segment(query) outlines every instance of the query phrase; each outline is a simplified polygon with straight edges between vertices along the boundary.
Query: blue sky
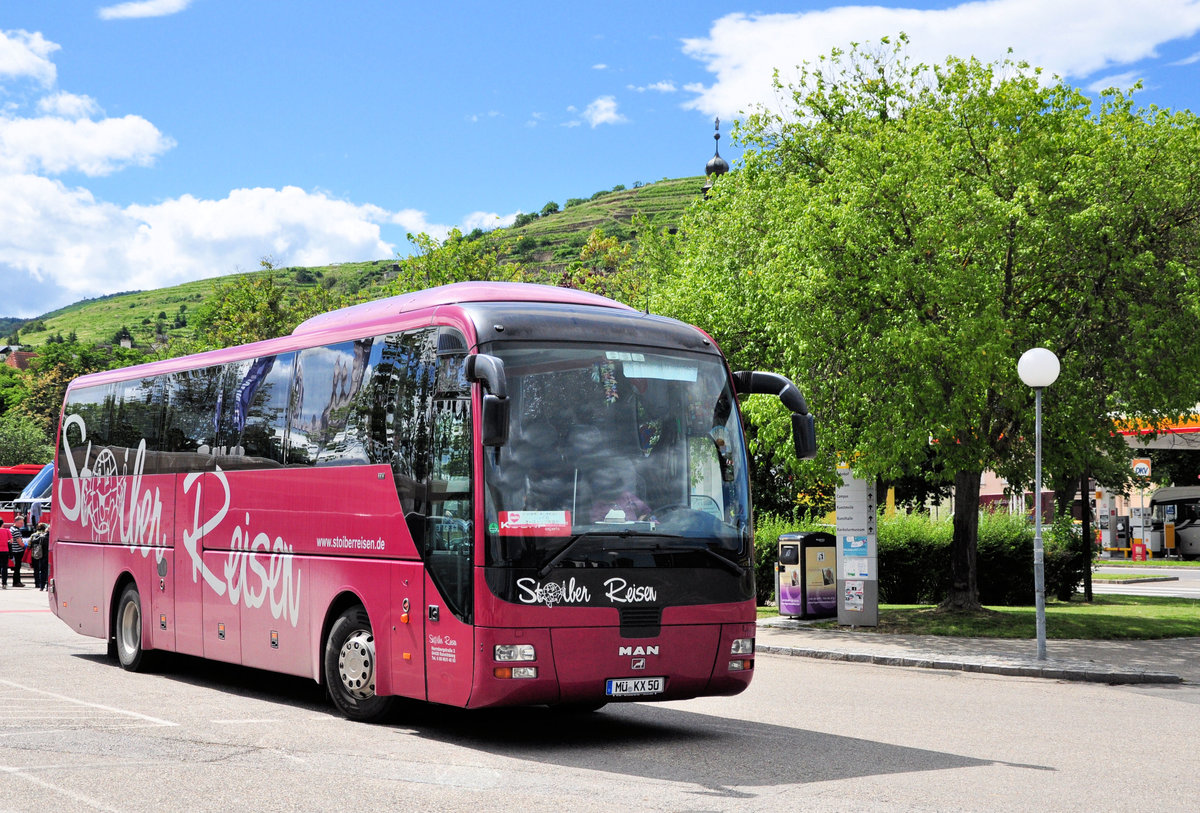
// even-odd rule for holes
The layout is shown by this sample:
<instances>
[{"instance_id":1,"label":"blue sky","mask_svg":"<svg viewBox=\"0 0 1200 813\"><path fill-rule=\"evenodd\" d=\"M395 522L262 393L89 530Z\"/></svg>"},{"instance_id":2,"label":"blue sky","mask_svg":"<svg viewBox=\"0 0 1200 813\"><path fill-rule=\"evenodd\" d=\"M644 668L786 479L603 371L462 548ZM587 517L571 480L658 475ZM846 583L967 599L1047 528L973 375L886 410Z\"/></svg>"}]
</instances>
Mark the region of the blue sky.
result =
<instances>
[{"instance_id":1,"label":"blue sky","mask_svg":"<svg viewBox=\"0 0 1200 813\"><path fill-rule=\"evenodd\" d=\"M376 259L407 253L406 233L507 225L518 213L623 184L700 174L712 151L713 117L722 117L721 153L735 164L739 152L728 136L728 122L758 104L775 105L770 71L793 75L796 65L844 44L906 31L914 58L939 62L949 54L998 60L1010 46L1016 55L1090 90L1144 80L1139 103L1200 110L1200 0L981 0L977 2L881 2L870 5L822 2L571 3L405 3L398 0L146 0L3 0L0 20L0 315L31 317L83 298L119 291L152 288L254 268L265 255L285 266Z\"/></svg>"}]
</instances>

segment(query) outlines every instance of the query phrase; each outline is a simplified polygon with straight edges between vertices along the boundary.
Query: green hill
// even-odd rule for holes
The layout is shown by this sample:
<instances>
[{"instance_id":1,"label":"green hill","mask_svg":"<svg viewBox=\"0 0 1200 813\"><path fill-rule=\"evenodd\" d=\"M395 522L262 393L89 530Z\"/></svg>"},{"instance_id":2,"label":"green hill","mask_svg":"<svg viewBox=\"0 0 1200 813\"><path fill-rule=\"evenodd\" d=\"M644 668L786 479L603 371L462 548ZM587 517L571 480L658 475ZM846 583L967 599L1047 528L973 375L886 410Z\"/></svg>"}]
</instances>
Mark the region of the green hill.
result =
<instances>
[{"instance_id":1,"label":"green hill","mask_svg":"<svg viewBox=\"0 0 1200 813\"><path fill-rule=\"evenodd\" d=\"M633 217L640 213L656 228L675 226L683 212L700 198L703 176L663 180L629 189L601 190L587 199L568 199L555 212L522 216L518 225L504 231L513 248L509 260L556 270L577 257L590 232L597 227L622 240L633 240ZM230 280L231 274L155 290L127 292L82 301L30 320L0 319L0 324L8 324L4 336L19 328L21 344L37 347L53 337L75 335L81 342L112 343L116 334L126 328L136 347L147 349L162 342L193 335L188 316L213 293L216 284ZM248 273L274 273L279 284L302 291L320 286L364 300L390 294L387 286L404 259L394 257L373 261L308 268L286 268ZM480 236L481 232L465 236L470 239Z\"/></svg>"}]
</instances>

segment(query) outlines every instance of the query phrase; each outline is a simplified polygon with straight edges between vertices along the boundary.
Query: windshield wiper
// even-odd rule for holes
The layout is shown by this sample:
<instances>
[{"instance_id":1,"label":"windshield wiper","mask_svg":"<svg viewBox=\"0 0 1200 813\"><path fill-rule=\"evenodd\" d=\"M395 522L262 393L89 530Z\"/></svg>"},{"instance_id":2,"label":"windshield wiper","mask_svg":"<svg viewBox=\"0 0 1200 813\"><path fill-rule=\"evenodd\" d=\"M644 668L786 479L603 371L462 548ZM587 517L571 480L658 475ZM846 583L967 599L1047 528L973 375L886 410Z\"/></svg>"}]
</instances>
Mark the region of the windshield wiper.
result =
<instances>
[{"instance_id":1,"label":"windshield wiper","mask_svg":"<svg viewBox=\"0 0 1200 813\"><path fill-rule=\"evenodd\" d=\"M542 579L567 556L578 542L586 538L602 536L618 537L625 540L632 537L683 540L687 538L678 534L628 529L618 530L591 530L582 532L572 537L564 547L538 570L537 577ZM648 550L667 553L679 553L700 552L715 560L723 567L736 575L742 575L744 569L736 563L722 556L703 543L692 545L665 545L661 542L657 542Z\"/></svg>"},{"instance_id":2,"label":"windshield wiper","mask_svg":"<svg viewBox=\"0 0 1200 813\"><path fill-rule=\"evenodd\" d=\"M591 530L582 532L573 536L559 552L539 569L537 575L539 579L544 577L563 560L575 545L583 539L596 536L613 536L623 538L641 534L630 529L621 529L619 530Z\"/></svg>"},{"instance_id":3,"label":"windshield wiper","mask_svg":"<svg viewBox=\"0 0 1200 813\"><path fill-rule=\"evenodd\" d=\"M692 546L680 545L664 545L660 543L655 546L656 551L675 553L700 552L715 560L723 567L736 575L742 575L744 571L741 566L717 553L706 545L696 545Z\"/></svg>"}]
</instances>

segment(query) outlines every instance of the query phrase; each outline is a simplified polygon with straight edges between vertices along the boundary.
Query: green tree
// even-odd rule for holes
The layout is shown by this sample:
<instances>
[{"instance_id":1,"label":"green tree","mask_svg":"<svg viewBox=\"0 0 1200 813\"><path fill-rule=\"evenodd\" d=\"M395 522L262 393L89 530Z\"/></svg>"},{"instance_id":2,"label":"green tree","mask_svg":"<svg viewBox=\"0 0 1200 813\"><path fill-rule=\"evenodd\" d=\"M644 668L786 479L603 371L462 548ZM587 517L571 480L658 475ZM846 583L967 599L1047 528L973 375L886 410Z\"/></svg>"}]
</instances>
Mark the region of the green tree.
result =
<instances>
[{"instance_id":1,"label":"green tree","mask_svg":"<svg viewBox=\"0 0 1200 813\"><path fill-rule=\"evenodd\" d=\"M54 436L67 386L71 380L81 375L136 364L147 359L140 351L117 346L105 348L69 341L62 343L48 344L41 347L37 356L31 360L29 369L22 373L25 385L25 393L20 403L10 410L29 417L44 434L47 441Z\"/></svg>"},{"instance_id":2,"label":"green tree","mask_svg":"<svg viewBox=\"0 0 1200 813\"><path fill-rule=\"evenodd\" d=\"M26 395L27 390L25 377L15 368L0 364L0 414L3 414L20 403Z\"/></svg>"},{"instance_id":3,"label":"green tree","mask_svg":"<svg viewBox=\"0 0 1200 813\"><path fill-rule=\"evenodd\" d=\"M215 286L213 294L196 309L191 320L197 334L194 342L173 344L169 352L173 354L230 346L268 339L287 334L301 322L314 315L338 308L345 304L341 298L325 288L306 289L299 295L293 293L285 286L280 284L268 259L263 259L263 271L235 276Z\"/></svg>"},{"instance_id":4,"label":"green tree","mask_svg":"<svg viewBox=\"0 0 1200 813\"><path fill-rule=\"evenodd\" d=\"M23 463L45 463L53 460L53 447L45 432L32 417L11 411L0 416L0 466L11 466Z\"/></svg>"},{"instance_id":5,"label":"green tree","mask_svg":"<svg viewBox=\"0 0 1200 813\"><path fill-rule=\"evenodd\" d=\"M1200 160L1200 128L1191 114L1134 109L1127 98L1110 90L1098 110L1077 90L1021 63L953 59L932 68L907 62L903 37L875 51L854 47L803 67L797 86L777 89L795 105L788 113L757 112L734 131L746 147L742 166L722 179L707 204L693 208L681 226L674 282L660 287L656 306L707 327L740 365L787 371L805 389L820 420L820 439L828 456L845 456L862 475L892 480L914 475L954 483L955 511L950 608L978 607L978 500L981 471L992 468L1018 484L1032 479L1033 395L1016 377L1016 359L1037 344L1051 348L1062 358L1063 376L1047 391L1044 460L1064 484L1100 462L1127 459L1128 451L1111 430L1114 412L1160 420L1193 407L1200 364L1200 320L1196 319L1199 192L1189 179ZM788 434L780 414L751 400L746 409L766 442L779 443Z\"/></svg>"},{"instance_id":6,"label":"green tree","mask_svg":"<svg viewBox=\"0 0 1200 813\"><path fill-rule=\"evenodd\" d=\"M415 254L401 265L401 269L393 283L393 292L401 293L465 281L524 281L524 268L521 264L502 262L509 252L504 230L489 232L474 240L465 239L459 229L453 229L443 242L423 232L416 235L409 234L408 239L415 249Z\"/></svg>"}]
</instances>

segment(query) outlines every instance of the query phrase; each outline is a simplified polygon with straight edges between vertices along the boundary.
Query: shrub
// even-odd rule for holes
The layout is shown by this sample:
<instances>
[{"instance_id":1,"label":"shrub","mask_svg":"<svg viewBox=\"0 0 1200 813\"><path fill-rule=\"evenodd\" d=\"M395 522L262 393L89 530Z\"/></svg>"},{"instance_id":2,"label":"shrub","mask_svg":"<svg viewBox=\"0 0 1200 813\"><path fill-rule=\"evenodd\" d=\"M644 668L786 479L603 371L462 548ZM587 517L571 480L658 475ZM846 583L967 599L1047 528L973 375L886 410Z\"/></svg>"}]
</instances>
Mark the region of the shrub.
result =
<instances>
[{"instance_id":1,"label":"shrub","mask_svg":"<svg viewBox=\"0 0 1200 813\"><path fill-rule=\"evenodd\" d=\"M946 596L950 579L949 549L952 533L952 522L945 520L935 521L926 514L898 514L877 522L877 535L879 578L879 599L880 603L911 604L938 603Z\"/></svg>"},{"instance_id":2,"label":"shrub","mask_svg":"<svg viewBox=\"0 0 1200 813\"><path fill-rule=\"evenodd\" d=\"M950 546L954 527L951 517L935 520L925 514L899 514L889 518L879 517L877 524L879 602L891 604L939 604L947 597L951 580ZM1029 606L1035 603L1033 564L1033 529L1024 515L985 511L980 516L977 552L977 571L981 604L992 606ZM1081 535L1068 515L1043 530L1046 595L1069 601L1083 580L1086 561ZM798 520L763 512L757 519L755 546L756 593L759 606L773 603L779 536L784 533L834 529L812 520Z\"/></svg>"},{"instance_id":3,"label":"shrub","mask_svg":"<svg viewBox=\"0 0 1200 813\"><path fill-rule=\"evenodd\" d=\"M1045 590L1047 596L1053 596L1063 601L1068 601L1075 595L1084 578L1086 565L1086 551L1081 532L1069 515L1059 515L1048 529L1043 528Z\"/></svg>"},{"instance_id":4,"label":"shrub","mask_svg":"<svg viewBox=\"0 0 1200 813\"><path fill-rule=\"evenodd\" d=\"M778 559L778 537L784 533L815 531L832 531L831 527L809 519L799 520L764 512L757 517L755 532L755 579L757 604L762 607L775 602L775 576Z\"/></svg>"},{"instance_id":5,"label":"shrub","mask_svg":"<svg viewBox=\"0 0 1200 813\"><path fill-rule=\"evenodd\" d=\"M1024 516L1000 511L984 510L980 515L977 568L981 604L987 605L1016 606L1029 605L1034 602L1033 564L1033 532Z\"/></svg>"}]
</instances>

